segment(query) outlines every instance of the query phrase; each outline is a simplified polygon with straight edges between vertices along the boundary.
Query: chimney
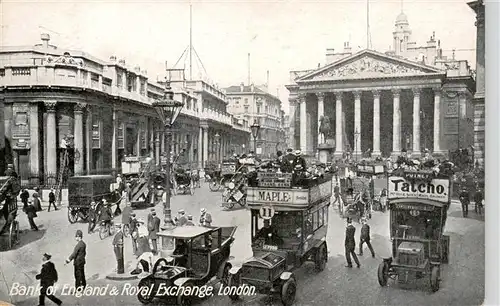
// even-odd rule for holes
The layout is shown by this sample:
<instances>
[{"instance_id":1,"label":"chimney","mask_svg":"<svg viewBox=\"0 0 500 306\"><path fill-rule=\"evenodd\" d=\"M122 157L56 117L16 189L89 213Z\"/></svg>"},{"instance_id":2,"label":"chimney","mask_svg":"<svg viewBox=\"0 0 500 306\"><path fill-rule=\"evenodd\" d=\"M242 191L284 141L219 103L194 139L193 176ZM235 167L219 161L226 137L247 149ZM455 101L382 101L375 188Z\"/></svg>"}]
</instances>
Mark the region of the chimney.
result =
<instances>
[{"instance_id":1,"label":"chimney","mask_svg":"<svg viewBox=\"0 0 500 306\"><path fill-rule=\"evenodd\" d=\"M47 33L42 33L41 36L42 44L44 48L48 48L49 47L50 35Z\"/></svg>"},{"instance_id":2,"label":"chimney","mask_svg":"<svg viewBox=\"0 0 500 306\"><path fill-rule=\"evenodd\" d=\"M141 69L140 71L140 66L136 66L134 69L137 74L141 74L140 73Z\"/></svg>"},{"instance_id":3,"label":"chimney","mask_svg":"<svg viewBox=\"0 0 500 306\"><path fill-rule=\"evenodd\" d=\"M126 65L126 61L124 59L120 59L119 62L120 65L125 66Z\"/></svg>"},{"instance_id":4,"label":"chimney","mask_svg":"<svg viewBox=\"0 0 500 306\"><path fill-rule=\"evenodd\" d=\"M349 45L349 42L345 42L344 45L344 53L352 53L352 49Z\"/></svg>"},{"instance_id":5,"label":"chimney","mask_svg":"<svg viewBox=\"0 0 500 306\"><path fill-rule=\"evenodd\" d=\"M240 87L240 92L244 92L244 84L245 83L241 82Z\"/></svg>"},{"instance_id":6,"label":"chimney","mask_svg":"<svg viewBox=\"0 0 500 306\"><path fill-rule=\"evenodd\" d=\"M116 56L112 55L111 57L110 55L110 61L112 62L116 62L117 59Z\"/></svg>"}]
</instances>

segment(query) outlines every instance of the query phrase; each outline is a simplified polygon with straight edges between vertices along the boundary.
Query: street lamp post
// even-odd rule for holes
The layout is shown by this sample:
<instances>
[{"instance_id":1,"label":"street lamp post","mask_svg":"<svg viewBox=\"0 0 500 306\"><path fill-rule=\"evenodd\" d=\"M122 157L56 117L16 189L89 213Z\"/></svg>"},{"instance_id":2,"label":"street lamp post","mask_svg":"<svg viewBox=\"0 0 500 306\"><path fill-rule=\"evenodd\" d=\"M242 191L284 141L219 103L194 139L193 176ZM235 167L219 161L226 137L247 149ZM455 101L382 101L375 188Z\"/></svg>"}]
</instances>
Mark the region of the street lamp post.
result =
<instances>
[{"instance_id":1,"label":"street lamp post","mask_svg":"<svg viewBox=\"0 0 500 306\"><path fill-rule=\"evenodd\" d=\"M257 120L254 120L254 122L250 128L251 128L252 135L254 139L254 153L257 154L257 139L260 128L261 128L259 122L258 124Z\"/></svg>"},{"instance_id":2,"label":"street lamp post","mask_svg":"<svg viewBox=\"0 0 500 306\"><path fill-rule=\"evenodd\" d=\"M164 97L154 102L153 106L157 112L165 128L167 138L166 141L165 155L166 159L166 168L165 189L166 195L163 208L164 210L164 225L166 229L172 228L173 224L171 214L170 202L171 196L170 182L171 176L170 170L171 150L172 126L174 123L185 103L173 99L174 94L170 86L170 82L167 81L165 85L165 90Z\"/></svg>"},{"instance_id":3,"label":"street lamp post","mask_svg":"<svg viewBox=\"0 0 500 306\"><path fill-rule=\"evenodd\" d=\"M220 137L222 137L218 134L220 133L216 133L214 136L215 142L215 149L216 157L216 161L219 162L220 149L219 144L220 146Z\"/></svg>"}]
</instances>

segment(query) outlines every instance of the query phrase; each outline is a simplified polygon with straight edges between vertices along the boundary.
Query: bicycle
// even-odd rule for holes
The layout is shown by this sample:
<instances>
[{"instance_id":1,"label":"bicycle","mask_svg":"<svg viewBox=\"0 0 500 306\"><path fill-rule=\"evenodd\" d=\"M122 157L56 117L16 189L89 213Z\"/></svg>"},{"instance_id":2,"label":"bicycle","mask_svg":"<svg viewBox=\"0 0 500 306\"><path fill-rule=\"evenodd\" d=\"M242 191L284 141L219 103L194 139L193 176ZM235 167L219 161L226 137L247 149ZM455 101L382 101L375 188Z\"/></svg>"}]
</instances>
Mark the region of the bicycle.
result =
<instances>
[{"instance_id":1,"label":"bicycle","mask_svg":"<svg viewBox=\"0 0 500 306\"><path fill-rule=\"evenodd\" d=\"M114 234L114 226L113 221L101 221L99 231L99 236L101 240L105 239L106 237L113 236Z\"/></svg>"}]
</instances>

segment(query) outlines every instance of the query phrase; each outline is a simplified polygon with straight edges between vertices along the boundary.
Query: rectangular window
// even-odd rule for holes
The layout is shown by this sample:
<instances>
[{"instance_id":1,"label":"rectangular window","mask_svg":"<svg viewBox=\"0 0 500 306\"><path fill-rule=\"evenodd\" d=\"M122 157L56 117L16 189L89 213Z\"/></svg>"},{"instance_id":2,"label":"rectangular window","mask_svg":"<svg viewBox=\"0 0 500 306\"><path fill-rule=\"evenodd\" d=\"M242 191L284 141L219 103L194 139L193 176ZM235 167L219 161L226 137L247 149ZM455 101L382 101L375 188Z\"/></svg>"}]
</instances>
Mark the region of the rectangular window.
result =
<instances>
[{"instance_id":1,"label":"rectangular window","mask_svg":"<svg viewBox=\"0 0 500 306\"><path fill-rule=\"evenodd\" d=\"M143 81L141 81L140 86L140 93L141 95L145 95L145 82Z\"/></svg>"},{"instance_id":2,"label":"rectangular window","mask_svg":"<svg viewBox=\"0 0 500 306\"><path fill-rule=\"evenodd\" d=\"M121 88L122 86L123 81L122 74L119 72L117 72L117 84L116 84L118 88Z\"/></svg>"},{"instance_id":3,"label":"rectangular window","mask_svg":"<svg viewBox=\"0 0 500 306\"><path fill-rule=\"evenodd\" d=\"M118 123L117 128L118 126L117 131L118 149L124 149L124 138L123 123Z\"/></svg>"},{"instance_id":4,"label":"rectangular window","mask_svg":"<svg viewBox=\"0 0 500 306\"><path fill-rule=\"evenodd\" d=\"M101 124L99 119L97 118L93 118L92 121L93 121L92 126L92 148L95 149L100 149L101 147Z\"/></svg>"},{"instance_id":5,"label":"rectangular window","mask_svg":"<svg viewBox=\"0 0 500 306\"><path fill-rule=\"evenodd\" d=\"M17 112L15 116L15 120L14 125L13 134L17 136L18 135L29 135L28 114L25 112Z\"/></svg>"},{"instance_id":6,"label":"rectangular window","mask_svg":"<svg viewBox=\"0 0 500 306\"><path fill-rule=\"evenodd\" d=\"M257 114L260 114L260 106L257 106Z\"/></svg>"}]
</instances>

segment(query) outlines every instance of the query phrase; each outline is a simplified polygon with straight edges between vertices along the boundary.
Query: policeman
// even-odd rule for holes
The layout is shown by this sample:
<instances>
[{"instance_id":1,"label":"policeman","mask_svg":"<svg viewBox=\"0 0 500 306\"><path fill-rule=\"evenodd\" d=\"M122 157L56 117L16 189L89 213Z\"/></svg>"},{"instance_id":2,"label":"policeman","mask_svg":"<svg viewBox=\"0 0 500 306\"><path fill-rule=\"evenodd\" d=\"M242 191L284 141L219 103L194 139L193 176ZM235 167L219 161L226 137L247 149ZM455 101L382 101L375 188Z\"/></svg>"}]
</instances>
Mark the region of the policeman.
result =
<instances>
[{"instance_id":1,"label":"policeman","mask_svg":"<svg viewBox=\"0 0 500 306\"><path fill-rule=\"evenodd\" d=\"M468 217L468 206L470 202L469 195L469 193L466 187L464 186L459 196L460 201L462 205L463 217L466 218Z\"/></svg>"},{"instance_id":2,"label":"policeman","mask_svg":"<svg viewBox=\"0 0 500 306\"><path fill-rule=\"evenodd\" d=\"M121 225L117 224L116 227L118 231L115 235L113 241L113 246L116 259L117 263L117 274L124 274L124 258L123 254L124 242L124 236Z\"/></svg>"}]
</instances>

